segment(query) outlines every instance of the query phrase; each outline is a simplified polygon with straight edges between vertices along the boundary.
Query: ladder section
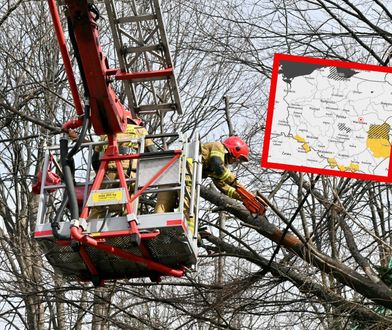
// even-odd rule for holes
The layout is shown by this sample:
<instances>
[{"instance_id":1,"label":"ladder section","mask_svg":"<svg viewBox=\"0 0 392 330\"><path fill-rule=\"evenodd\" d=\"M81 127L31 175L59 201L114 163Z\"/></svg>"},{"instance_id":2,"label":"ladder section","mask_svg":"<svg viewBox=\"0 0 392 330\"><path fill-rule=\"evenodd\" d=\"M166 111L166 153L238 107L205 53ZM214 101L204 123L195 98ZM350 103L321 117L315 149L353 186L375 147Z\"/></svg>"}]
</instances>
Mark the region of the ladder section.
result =
<instances>
[{"instance_id":1,"label":"ladder section","mask_svg":"<svg viewBox=\"0 0 392 330\"><path fill-rule=\"evenodd\" d=\"M159 0L148 0L144 1L130 0L130 10L124 15L124 10L120 10L121 3L117 3L113 0L105 0L105 4L108 15L121 72L115 75L115 79L123 81L129 108L134 115L159 115L162 121L164 114L170 110L182 114L181 102L174 73L163 20ZM122 15L117 14L121 11Z\"/></svg>"}]
</instances>

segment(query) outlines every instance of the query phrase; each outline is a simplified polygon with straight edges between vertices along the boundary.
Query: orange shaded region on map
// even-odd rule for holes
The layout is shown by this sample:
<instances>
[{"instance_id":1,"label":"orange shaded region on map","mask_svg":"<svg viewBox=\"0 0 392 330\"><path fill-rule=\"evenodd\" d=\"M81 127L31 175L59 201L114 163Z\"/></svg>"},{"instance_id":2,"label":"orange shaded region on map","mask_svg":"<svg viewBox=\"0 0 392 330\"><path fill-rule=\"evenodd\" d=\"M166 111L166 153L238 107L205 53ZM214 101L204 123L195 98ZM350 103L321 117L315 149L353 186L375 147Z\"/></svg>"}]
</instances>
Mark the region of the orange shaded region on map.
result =
<instances>
[{"instance_id":1,"label":"orange shaded region on map","mask_svg":"<svg viewBox=\"0 0 392 330\"><path fill-rule=\"evenodd\" d=\"M380 125L371 125L368 132L367 146L372 152L374 157L378 158L382 157L385 158L390 157L391 145L389 140L390 124L384 123Z\"/></svg>"}]
</instances>

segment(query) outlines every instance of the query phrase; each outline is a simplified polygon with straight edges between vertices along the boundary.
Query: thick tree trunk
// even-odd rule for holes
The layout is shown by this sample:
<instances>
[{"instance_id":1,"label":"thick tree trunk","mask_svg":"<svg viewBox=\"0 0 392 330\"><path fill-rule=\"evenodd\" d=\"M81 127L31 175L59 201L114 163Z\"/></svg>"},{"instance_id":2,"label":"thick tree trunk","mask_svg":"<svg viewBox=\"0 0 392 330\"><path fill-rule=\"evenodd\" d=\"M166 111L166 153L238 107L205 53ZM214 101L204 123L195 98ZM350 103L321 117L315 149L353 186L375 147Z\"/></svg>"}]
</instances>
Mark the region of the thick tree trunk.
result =
<instances>
[{"instance_id":1,"label":"thick tree trunk","mask_svg":"<svg viewBox=\"0 0 392 330\"><path fill-rule=\"evenodd\" d=\"M207 200L229 212L245 223L250 224L258 233L291 251L313 266L325 273L330 274L339 282L351 288L374 302L387 308L392 309L392 290L381 281L376 283L348 267L342 263L326 255L319 252L309 243L304 243L295 235L288 233L283 237L283 231L272 224L263 216L254 217L243 207L231 199L213 190L201 186L201 196Z\"/></svg>"}]
</instances>

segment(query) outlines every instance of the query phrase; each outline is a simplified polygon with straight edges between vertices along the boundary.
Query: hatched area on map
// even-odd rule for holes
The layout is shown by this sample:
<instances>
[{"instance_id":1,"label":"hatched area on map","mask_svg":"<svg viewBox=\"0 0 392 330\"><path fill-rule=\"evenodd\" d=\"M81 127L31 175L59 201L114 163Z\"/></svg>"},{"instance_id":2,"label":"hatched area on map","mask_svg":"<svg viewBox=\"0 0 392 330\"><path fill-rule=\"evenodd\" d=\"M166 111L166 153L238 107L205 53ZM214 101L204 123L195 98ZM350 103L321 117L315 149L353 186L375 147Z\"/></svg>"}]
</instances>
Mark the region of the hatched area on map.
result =
<instances>
[{"instance_id":1,"label":"hatched area on map","mask_svg":"<svg viewBox=\"0 0 392 330\"><path fill-rule=\"evenodd\" d=\"M304 166L314 168L384 176L388 176L391 147L392 103L392 74L383 72L369 71L286 61L280 61L277 82L268 155L268 163L286 164L290 166Z\"/></svg>"}]
</instances>

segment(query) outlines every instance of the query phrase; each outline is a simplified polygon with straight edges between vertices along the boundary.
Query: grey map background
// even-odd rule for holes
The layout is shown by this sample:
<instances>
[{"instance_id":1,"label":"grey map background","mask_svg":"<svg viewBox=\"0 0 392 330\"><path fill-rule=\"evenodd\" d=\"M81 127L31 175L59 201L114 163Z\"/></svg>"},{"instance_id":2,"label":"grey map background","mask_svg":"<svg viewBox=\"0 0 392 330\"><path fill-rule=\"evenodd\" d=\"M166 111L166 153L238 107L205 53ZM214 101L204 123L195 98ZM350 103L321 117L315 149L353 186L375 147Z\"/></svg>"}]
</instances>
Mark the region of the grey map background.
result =
<instances>
[{"instance_id":1,"label":"grey map background","mask_svg":"<svg viewBox=\"0 0 392 330\"><path fill-rule=\"evenodd\" d=\"M293 166L303 166L319 169L326 169L334 171L387 176L389 168L390 140L390 127L392 115L392 78L390 73L360 70L323 65L286 61L282 60L279 67L268 156L268 162Z\"/></svg>"}]
</instances>

